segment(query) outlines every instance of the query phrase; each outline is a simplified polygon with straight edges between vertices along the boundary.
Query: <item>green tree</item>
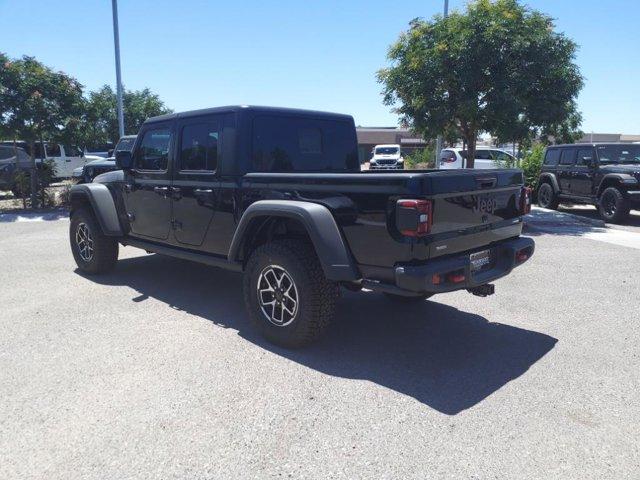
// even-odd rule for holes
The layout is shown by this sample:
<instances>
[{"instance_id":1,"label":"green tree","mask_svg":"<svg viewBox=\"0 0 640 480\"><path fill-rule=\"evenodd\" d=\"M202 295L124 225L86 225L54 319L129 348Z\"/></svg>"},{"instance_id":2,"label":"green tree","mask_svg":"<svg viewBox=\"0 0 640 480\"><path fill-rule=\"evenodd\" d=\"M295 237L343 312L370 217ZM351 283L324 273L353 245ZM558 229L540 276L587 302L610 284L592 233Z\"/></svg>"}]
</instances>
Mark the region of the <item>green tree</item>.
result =
<instances>
[{"instance_id":1,"label":"green tree","mask_svg":"<svg viewBox=\"0 0 640 480\"><path fill-rule=\"evenodd\" d=\"M0 116L3 135L13 138L20 138L29 143L32 165L30 175L32 207L37 207L37 196L38 174L34 155L36 142L62 137L69 124L78 122L83 109L82 85L75 79L61 72L54 71L31 57L25 56L20 59L12 61L5 54L0 59L2 63L0 95Z\"/></svg>"},{"instance_id":2,"label":"green tree","mask_svg":"<svg viewBox=\"0 0 640 480\"><path fill-rule=\"evenodd\" d=\"M86 109L81 136L85 144L98 144L110 141L115 142L119 139L116 103L116 94L110 86L105 85L96 91L90 92L87 98ZM150 117L172 112L156 94L152 93L149 88L137 91L125 90L123 96L124 122L125 134L137 134L144 121Z\"/></svg>"},{"instance_id":3,"label":"green tree","mask_svg":"<svg viewBox=\"0 0 640 480\"><path fill-rule=\"evenodd\" d=\"M543 163L544 153L544 145L537 143L533 145L531 150L525 154L521 161L520 166L522 168L525 178L525 185L535 189L536 187Z\"/></svg>"},{"instance_id":4,"label":"green tree","mask_svg":"<svg viewBox=\"0 0 640 480\"><path fill-rule=\"evenodd\" d=\"M427 138L432 138L441 133L455 131L466 143L469 154L468 166L472 168L478 134L484 130L502 139L521 141L550 126L563 124L575 110L575 99L582 86L582 78L574 61L576 44L555 30L550 17L519 4L517 0L475 0L462 12L455 12L446 18L438 16L429 21L414 19L410 27L389 50L391 66L378 71L378 79L383 85L384 103L394 106L402 121Z\"/></svg>"}]
</instances>

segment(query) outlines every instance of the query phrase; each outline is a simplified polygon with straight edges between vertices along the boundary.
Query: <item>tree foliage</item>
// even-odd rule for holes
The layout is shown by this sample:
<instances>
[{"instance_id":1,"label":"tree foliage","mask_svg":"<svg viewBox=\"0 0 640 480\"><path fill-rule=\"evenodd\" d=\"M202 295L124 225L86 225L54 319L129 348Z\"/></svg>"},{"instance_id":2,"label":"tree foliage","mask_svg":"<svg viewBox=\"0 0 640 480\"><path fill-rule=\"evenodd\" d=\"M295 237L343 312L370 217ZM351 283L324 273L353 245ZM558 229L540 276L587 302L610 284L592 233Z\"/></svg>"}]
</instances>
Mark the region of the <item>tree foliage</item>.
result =
<instances>
[{"instance_id":1,"label":"tree foliage","mask_svg":"<svg viewBox=\"0 0 640 480\"><path fill-rule=\"evenodd\" d=\"M576 122L566 122L573 114L578 121L575 99L582 86L582 78L574 59L577 45L561 33L555 32L553 22L550 17L519 4L517 0L475 0L462 12L455 12L446 18L438 16L429 21L418 19L412 21L409 28L390 49L388 55L391 66L378 71L378 79L383 85L384 103L394 106L402 121L429 139L446 131L450 137L453 132L464 140L470 153L468 166L472 168L477 136L483 131L492 133L500 139L520 142L539 133L562 130L561 126L571 127Z\"/></svg>"},{"instance_id":2,"label":"tree foliage","mask_svg":"<svg viewBox=\"0 0 640 480\"><path fill-rule=\"evenodd\" d=\"M13 61L3 54L1 58L0 85L0 116L3 134L13 139L19 138L29 143L32 162L31 175L31 205L36 206L36 188L38 184L36 164L34 158L35 142L64 137L70 124L79 123L83 108L82 86L78 81L62 72L55 71L39 62L35 58L26 56Z\"/></svg>"},{"instance_id":3,"label":"tree foliage","mask_svg":"<svg viewBox=\"0 0 640 480\"><path fill-rule=\"evenodd\" d=\"M82 85L74 78L62 72L55 71L31 57L26 56L13 60L0 51L0 139L19 139L29 142L33 154L35 142L53 140L85 147L110 141L115 142L119 139L116 106L116 95L112 88L106 85L84 97ZM136 91L125 91L123 96L125 133L136 134L144 121L150 117L171 112L156 94L147 89ZM37 174L43 174L43 170L35 168L35 160L32 155L32 169L30 175L32 195L32 205L36 205L35 188L38 183Z\"/></svg>"},{"instance_id":4,"label":"tree foliage","mask_svg":"<svg viewBox=\"0 0 640 480\"><path fill-rule=\"evenodd\" d=\"M525 154L520 163L520 167L522 168L525 178L525 185L530 187L535 188L542 168L544 156L544 145L537 143L533 145L532 149Z\"/></svg>"},{"instance_id":5,"label":"tree foliage","mask_svg":"<svg viewBox=\"0 0 640 480\"><path fill-rule=\"evenodd\" d=\"M86 111L83 123L83 128L80 134L86 144L98 144L110 141L115 142L119 139L116 100L116 94L110 86L105 85L96 91L89 93L86 102ZM172 112L156 94L152 93L149 88L137 91L124 90L123 101L125 134L137 134L142 124L147 118Z\"/></svg>"}]
</instances>

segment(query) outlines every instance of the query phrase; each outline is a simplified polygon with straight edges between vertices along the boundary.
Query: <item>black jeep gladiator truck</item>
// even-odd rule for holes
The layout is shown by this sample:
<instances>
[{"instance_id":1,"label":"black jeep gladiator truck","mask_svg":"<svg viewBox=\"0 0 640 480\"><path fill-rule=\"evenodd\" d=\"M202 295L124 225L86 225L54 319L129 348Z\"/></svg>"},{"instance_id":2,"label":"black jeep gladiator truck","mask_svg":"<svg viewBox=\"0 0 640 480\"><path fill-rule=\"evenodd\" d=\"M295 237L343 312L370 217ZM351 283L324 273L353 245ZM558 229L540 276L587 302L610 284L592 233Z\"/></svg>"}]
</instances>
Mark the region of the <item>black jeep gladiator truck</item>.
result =
<instances>
[{"instance_id":1,"label":"black jeep gladiator truck","mask_svg":"<svg viewBox=\"0 0 640 480\"><path fill-rule=\"evenodd\" d=\"M627 220L631 209L640 209L640 144L628 143L602 143L598 144L572 144L551 146L546 149L538 185L537 197L539 206L555 210L561 202L596 205L602 219L608 222L621 223Z\"/></svg>"},{"instance_id":2,"label":"black jeep gladiator truck","mask_svg":"<svg viewBox=\"0 0 640 480\"><path fill-rule=\"evenodd\" d=\"M530 191L524 187L521 170L477 170L360 172L354 118L345 115L291 109L237 106L216 108L154 117L145 122L131 151L117 152L118 170L98 175L92 183L72 186L71 195L70 245L79 270L93 275L111 270L117 262L119 244L242 272L244 296L252 324L270 341L288 347L302 346L318 338L332 318L340 287L356 290L364 288L381 292L394 301L416 301L438 293L464 289L481 297L494 293L492 283L529 259L535 249L533 239L521 237L522 217L530 208Z\"/></svg>"}]
</instances>

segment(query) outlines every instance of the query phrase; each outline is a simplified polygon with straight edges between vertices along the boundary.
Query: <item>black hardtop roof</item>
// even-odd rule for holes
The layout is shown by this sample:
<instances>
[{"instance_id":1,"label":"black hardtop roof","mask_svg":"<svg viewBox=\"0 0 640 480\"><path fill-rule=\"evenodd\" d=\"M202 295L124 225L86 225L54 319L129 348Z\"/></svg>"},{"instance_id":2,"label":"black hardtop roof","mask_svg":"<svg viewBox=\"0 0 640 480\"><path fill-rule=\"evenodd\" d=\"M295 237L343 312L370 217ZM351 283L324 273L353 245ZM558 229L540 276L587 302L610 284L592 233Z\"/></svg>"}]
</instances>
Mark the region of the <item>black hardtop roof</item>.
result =
<instances>
[{"instance_id":1,"label":"black hardtop roof","mask_svg":"<svg viewBox=\"0 0 640 480\"><path fill-rule=\"evenodd\" d=\"M145 122L145 124L163 121L193 117L204 116L210 114L239 112L243 113L245 112L271 114L283 114L291 116L310 116L330 118L339 118L343 120L352 120L351 115L310 110L278 107L238 105L233 106L225 106L203 109L168 114L149 118Z\"/></svg>"},{"instance_id":2,"label":"black hardtop roof","mask_svg":"<svg viewBox=\"0 0 640 480\"><path fill-rule=\"evenodd\" d=\"M596 142L592 143L581 143L567 144L549 145L546 149L557 148L561 148L578 147L576 148L585 147L610 146L638 145L639 143L629 142Z\"/></svg>"}]
</instances>

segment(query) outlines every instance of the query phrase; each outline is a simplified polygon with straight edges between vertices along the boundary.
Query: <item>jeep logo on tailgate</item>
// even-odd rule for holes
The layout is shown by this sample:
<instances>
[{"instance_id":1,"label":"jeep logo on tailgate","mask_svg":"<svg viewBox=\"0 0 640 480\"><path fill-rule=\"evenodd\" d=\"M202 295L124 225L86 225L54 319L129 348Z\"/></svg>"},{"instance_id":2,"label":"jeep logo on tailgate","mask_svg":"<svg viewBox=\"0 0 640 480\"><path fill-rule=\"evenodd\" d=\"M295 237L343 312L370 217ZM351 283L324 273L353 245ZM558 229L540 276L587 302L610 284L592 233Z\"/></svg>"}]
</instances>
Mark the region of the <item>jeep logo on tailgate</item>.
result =
<instances>
[{"instance_id":1,"label":"jeep logo on tailgate","mask_svg":"<svg viewBox=\"0 0 640 480\"><path fill-rule=\"evenodd\" d=\"M495 212L498 206L498 201L495 197L491 196L477 196L473 210L476 213L490 214Z\"/></svg>"}]
</instances>

